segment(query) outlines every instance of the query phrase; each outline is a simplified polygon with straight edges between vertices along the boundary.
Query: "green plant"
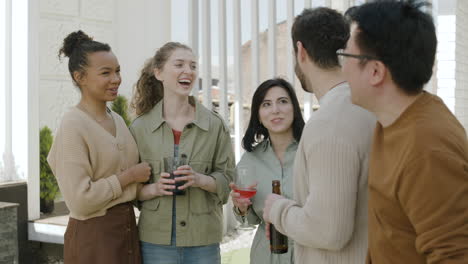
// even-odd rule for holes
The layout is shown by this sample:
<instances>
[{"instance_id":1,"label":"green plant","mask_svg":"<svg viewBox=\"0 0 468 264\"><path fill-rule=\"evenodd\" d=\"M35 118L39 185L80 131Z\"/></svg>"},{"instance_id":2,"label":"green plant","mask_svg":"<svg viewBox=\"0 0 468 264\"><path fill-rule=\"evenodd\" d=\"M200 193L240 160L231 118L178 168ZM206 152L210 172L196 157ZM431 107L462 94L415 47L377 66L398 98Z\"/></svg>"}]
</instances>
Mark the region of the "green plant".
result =
<instances>
[{"instance_id":1,"label":"green plant","mask_svg":"<svg viewBox=\"0 0 468 264\"><path fill-rule=\"evenodd\" d=\"M118 95L116 99L112 102L111 109L122 117L128 127L130 125L130 121L128 117L128 102L125 96L121 95Z\"/></svg>"},{"instance_id":2,"label":"green plant","mask_svg":"<svg viewBox=\"0 0 468 264\"><path fill-rule=\"evenodd\" d=\"M46 126L40 130L40 198L46 201L53 201L58 193L59 189L55 178L51 170L47 161L47 157L51 147L53 140L52 131Z\"/></svg>"}]
</instances>

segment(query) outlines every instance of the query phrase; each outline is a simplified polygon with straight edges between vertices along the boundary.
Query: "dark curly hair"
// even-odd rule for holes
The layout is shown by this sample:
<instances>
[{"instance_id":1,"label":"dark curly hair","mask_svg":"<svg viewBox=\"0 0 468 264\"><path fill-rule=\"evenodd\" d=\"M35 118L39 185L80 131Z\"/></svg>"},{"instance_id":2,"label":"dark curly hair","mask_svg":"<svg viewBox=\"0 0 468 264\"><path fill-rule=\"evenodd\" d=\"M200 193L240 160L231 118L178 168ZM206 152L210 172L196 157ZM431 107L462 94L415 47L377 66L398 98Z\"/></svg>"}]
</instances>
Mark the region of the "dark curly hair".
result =
<instances>
[{"instance_id":1,"label":"dark curly hair","mask_svg":"<svg viewBox=\"0 0 468 264\"><path fill-rule=\"evenodd\" d=\"M85 67L88 66L88 55L95 52L102 51L111 51L110 45L96 41L81 30L71 33L63 40L63 45L60 49L58 55L60 61L62 55L69 58L68 64L68 68L72 79L74 83L78 86L77 80L75 80L73 73L78 71L81 75L85 73Z\"/></svg>"},{"instance_id":2,"label":"dark curly hair","mask_svg":"<svg viewBox=\"0 0 468 264\"><path fill-rule=\"evenodd\" d=\"M386 65L390 72L393 80L406 94L412 95L417 94L422 91L424 86L430 79L432 75L437 47L437 41L436 32L432 17L428 14L420 10L421 7L430 6L429 2L418 0L392 1L384 0L363 4L351 12L347 12L350 20L358 25L358 29L356 35L355 41L361 52L376 57Z\"/></svg>"},{"instance_id":3,"label":"dark curly hair","mask_svg":"<svg viewBox=\"0 0 468 264\"><path fill-rule=\"evenodd\" d=\"M259 116L259 109L268 91L273 87L281 87L287 92L292 101L294 116L292 125L293 131L293 136L298 143L301 137L303 128L305 124L296 94L291 84L282 78L277 78L264 81L256 90L253 96L251 106L251 114L249 124L242 140L242 147L249 152L253 151L256 145L269 138L269 131L260 123Z\"/></svg>"},{"instance_id":4,"label":"dark curly hair","mask_svg":"<svg viewBox=\"0 0 468 264\"><path fill-rule=\"evenodd\" d=\"M294 50L297 55L297 47L296 43L300 41L304 47L312 61L322 68L329 69L339 67L339 62L336 54L336 50L344 48L349 37L349 26L342 15L335 10L323 7L308 9L304 9L302 13L296 17L291 32Z\"/></svg>"},{"instance_id":5,"label":"dark curly hair","mask_svg":"<svg viewBox=\"0 0 468 264\"><path fill-rule=\"evenodd\" d=\"M185 49L191 51L191 48L181 43L175 42L168 42L159 49L158 49L156 53L151 59L147 60L142 70L139 78L134 88L134 94L131 103L131 107L135 109L137 115L141 115L146 113L149 111L163 98L164 94L163 83L154 77L154 69L162 69L174 51L178 49Z\"/></svg>"}]
</instances>

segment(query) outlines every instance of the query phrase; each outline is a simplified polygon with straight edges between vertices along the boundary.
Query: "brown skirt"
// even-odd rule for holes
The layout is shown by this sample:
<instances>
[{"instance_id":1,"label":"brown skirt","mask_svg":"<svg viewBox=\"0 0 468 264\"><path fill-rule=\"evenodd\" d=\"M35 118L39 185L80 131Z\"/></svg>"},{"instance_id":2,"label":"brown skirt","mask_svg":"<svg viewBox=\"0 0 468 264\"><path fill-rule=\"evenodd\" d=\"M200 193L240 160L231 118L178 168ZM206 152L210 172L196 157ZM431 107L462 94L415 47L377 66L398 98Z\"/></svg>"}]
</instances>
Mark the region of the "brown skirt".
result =
<instances>
[{"instance_id":1,"label":"brown skirt","mask_svg":"<svg viewBox=\"0 0 468 264\"><path fill-rule=\"evenodd\" d=\"M78 220L70 217L64 238L64 264L92 264L96 263L129 264L141 264L141 259L139 241L132 203L123 203L108 209L106 215L85 220Z\"/></svg>"}]
</instances>

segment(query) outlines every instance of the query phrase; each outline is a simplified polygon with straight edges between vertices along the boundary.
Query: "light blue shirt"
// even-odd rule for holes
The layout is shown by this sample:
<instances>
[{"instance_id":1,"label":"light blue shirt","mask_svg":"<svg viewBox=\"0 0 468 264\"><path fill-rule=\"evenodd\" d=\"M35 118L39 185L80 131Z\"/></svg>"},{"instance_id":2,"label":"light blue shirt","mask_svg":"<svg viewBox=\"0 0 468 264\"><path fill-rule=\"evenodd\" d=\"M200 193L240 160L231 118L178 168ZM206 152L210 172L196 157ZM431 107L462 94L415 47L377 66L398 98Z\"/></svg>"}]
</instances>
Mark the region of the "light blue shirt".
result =
<instances>
[{"instance_id":1,"label":"light blue shirt","mask_svg":"<svg viewBox=\"0 0 468 264\"><path fill-rule=\"evenodd\" d=\"M246 218L250 224L259 224L256 234L253 241L250 253L250 263L261 264L281 264L294 263L294 259L293 252L294 248L292 239L288 239L288 252L284 254L271 254L269 247L270 243L265 234L265 224L263 220L263 214L264 202L268 194L272 193L272 180L279 180L281 184L281 195L289 199L293 199L293 180L292 176L293 166L298 144L295 140L287 147L283 160L284 164L282 166L273 149L269 140L266 140L255 147L252 152L245 152L237 166L241 166L247 168L249 177L248 182L257 182L257 192L255 196L251 198L252 206L248 212ZM235 213L237 220L242 222L244 218Z\"/></svg>"}]
</instances>

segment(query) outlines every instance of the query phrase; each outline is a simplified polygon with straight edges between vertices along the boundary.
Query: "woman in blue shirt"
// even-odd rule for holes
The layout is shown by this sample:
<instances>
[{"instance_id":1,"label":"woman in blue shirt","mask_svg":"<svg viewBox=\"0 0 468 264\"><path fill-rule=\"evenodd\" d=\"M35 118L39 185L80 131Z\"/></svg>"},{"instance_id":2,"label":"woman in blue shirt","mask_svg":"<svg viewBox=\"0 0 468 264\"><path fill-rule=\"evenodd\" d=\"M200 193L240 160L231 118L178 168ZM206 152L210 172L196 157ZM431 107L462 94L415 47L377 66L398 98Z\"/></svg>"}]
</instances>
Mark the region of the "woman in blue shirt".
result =
<instances>
[{"instance_id":1,"label":"woman in blue shirt","mask_svg":"<svg viewBox=\"0 0 468 264\"><path fill-rule=\"evenodd\" d=\"M272 190L272 180L279 180L281 184L282 195L288 198L293 198L292 191L292 169L297 148L304 126L304 122L297 97L292 85L285 80L280 78L266 80L256 90L252 100L250 121L242 142L243 147L246 151L237 166L247 170L247 182L257 182L257 194L250 199L240 198L238 193L230 192L234 205L234 211L237 218L241 222L247 220L249 224L259 224L251 249L250 262L255 264L262 263L268 264L279 263L294 263L293 248L293 241L289 238L289 251L284 254L271 254L268 241L265 234L265 224L262 218L265 198ZM231 189L235 186L232 182Z\"/></svg>"}]
</instances>

